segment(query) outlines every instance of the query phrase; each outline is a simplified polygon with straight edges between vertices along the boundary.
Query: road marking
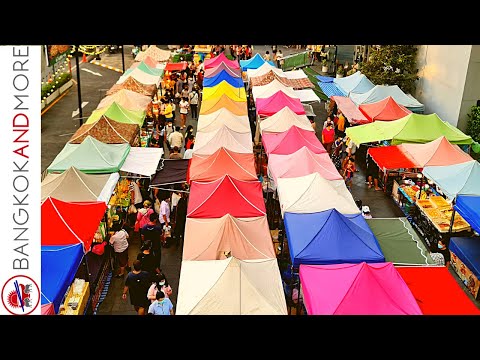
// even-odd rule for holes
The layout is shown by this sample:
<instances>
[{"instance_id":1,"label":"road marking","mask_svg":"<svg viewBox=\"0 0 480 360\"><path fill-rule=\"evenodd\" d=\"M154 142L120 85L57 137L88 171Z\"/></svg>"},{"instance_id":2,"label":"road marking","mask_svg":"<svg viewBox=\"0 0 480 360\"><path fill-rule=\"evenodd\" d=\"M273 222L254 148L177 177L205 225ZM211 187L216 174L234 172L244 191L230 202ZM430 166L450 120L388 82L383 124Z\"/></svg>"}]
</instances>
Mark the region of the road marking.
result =
<instances>
[{"instance_id":1,"label":"road marking","mask_svg":"<svg viewBox=\"0 0 480 360\"><path fill-rule=\"evenodd\" d=\"M48 106L41 112L41 117L44 114L54 105L68 93L71 89L72 88L69 88L61 95L56 99Z\"/></svg>"},{"instance_id":2,"label":"road marking","mask_svg":"<svg viewBox=\"0 0 480 360\"><path fill-rule=\"evenodd\" d=\"M83 68L81 70L92 74L98 76L100 76L101 78L102 74L95 72L89 69Z\"/></svg>"},{"instance_id":3,"label":"road marking","mask_svg":"<svg viewBox=\"0 0 480 360\"><path fill-rule=\"evenodd\" d=\"M80 112L79 108L78 108L74 111L72 111L72 118L78 115ZM82 102L82 108L84 108L88 103L89 102Z\"/></svg>"}]
</instances>

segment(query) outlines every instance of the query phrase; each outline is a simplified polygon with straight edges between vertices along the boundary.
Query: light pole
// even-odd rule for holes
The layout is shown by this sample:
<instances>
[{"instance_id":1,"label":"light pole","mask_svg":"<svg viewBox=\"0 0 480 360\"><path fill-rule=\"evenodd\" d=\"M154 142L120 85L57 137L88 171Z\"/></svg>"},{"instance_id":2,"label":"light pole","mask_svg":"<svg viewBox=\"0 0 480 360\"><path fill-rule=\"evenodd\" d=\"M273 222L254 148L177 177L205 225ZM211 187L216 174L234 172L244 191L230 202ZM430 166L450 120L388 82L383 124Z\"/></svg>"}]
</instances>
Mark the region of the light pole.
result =
<instances>
[{"instance_id":1,"label":"light pole","mask_svg":"<svg viewBox=\"0 0 480 360\"><path fill-rule=\"evenodd\" d=\"M79 115L79 125L82 126L83 124L83 117L82 106L81 91L80 72L79 62L78 58L79 52L79 45L76 45L76 50L77 48L75 59L76 57L76 64L77 84L78 97Z\"/></svg>"},{"instance_id":2,"label":"light pole","mask_svg":"<svg viewBox=\"0 0 480 360\"><path fill-rule=\"evenodd\" d=\"M121 45L122 53L121 51L122 57L122 68L124 74L125 72L125 66L124 51L124 45Z\"/></svg>"}]
</instances>

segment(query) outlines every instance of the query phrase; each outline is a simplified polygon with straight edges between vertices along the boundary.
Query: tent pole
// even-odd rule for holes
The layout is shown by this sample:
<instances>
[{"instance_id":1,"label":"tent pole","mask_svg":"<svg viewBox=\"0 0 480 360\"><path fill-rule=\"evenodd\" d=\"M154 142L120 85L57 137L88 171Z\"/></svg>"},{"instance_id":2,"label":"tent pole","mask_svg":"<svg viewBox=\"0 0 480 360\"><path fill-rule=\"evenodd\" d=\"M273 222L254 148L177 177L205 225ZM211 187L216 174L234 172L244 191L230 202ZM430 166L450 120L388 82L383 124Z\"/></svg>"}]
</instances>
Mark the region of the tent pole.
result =
<instances>
[{"instance_id":1,"label":"tent pole","mask_svg":"<svg viewBox=\"0 0 480 360\"><path fill-rule=\"evenodd\" d=\"M455 203L456 198L456 196L452 202L452 208L453 210L452 215L450 221L449 231L449 235L451 235L454 221L454 219L456 212L455 208L453 207Z\"/></svg>"}]
</instances>

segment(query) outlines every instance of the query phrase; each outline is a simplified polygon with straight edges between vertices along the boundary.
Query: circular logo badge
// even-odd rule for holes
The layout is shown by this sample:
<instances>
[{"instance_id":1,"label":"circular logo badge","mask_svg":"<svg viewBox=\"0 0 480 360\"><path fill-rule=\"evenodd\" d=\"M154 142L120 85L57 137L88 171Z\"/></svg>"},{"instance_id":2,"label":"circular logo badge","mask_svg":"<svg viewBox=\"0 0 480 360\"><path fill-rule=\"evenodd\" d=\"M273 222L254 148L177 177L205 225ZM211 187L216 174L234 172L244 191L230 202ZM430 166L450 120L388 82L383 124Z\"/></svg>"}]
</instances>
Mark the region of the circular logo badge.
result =
<instances>
[{"instance_id":1,"label":"circular logo badge","mask_svg":"<svg viewBox=\"0 0 480 360\"><path fill-rule=\"evenodd\" d=\"M18 275L9 279L3 286L1 294L4 307L13 315L27 315L32 313L37 307L40 301L40 291L38 286L32 278L22 275Z\"/></svg>"}]
</instances>

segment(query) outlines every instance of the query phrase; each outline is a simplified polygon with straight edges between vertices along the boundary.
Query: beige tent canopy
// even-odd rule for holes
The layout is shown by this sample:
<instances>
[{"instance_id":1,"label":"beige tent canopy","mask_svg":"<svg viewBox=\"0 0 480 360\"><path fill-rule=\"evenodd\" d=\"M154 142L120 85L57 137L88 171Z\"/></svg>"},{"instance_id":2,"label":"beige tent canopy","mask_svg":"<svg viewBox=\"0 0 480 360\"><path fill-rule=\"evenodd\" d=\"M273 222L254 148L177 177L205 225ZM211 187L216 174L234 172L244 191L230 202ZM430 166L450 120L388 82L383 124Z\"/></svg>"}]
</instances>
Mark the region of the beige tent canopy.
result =
<instances>
[{"instance_id":1,"label":"beige tent canopy","mask_svg":"<svg viewBox=\"0 0 480 360\"><path fill-rule=\"evenodd\" d=\"M48 174L41 183L41 202L50 197L67 202L82 202L101 201L108 203L117 183L119 179L119 173L105 174L86 174L72 166L61 174Z\"/></svg>"},{"instance_id":2,"label":"beige tent canopy","mask_svg":"<svg viewBox=\"0 0 480 360\"><path fill-rule=\"evenodd\" d=\"M278 265L277 258L257 260L239 260L233 257L222 260L192 261L183 260L181 268L176 315L287 315L287 308Z\"/></svg>"},{"instance_id":3,"label":"beige tent canopy","mask_svg":"<svg viewBox=\"0 0 480 360\"><path fill-rule=\"evenodd\" d=\"M298 115L288 107L285 107L273 115L259 122L260 126L261 132L273 132L277 133L287 131L293 126L309 131L314 131L311 124L306 115Z\"/></svg>"},{"instance_id":4,"label":"beige tent canopy","mask_svg":"<svg viewBox=\"0 0 480 360\"><path fill-rule=\"evenodd\" d=\"M266 98L270 97L276 93L277 91L281 91L290 97L295 98L300 98L296 94L293 88L286 86L276 79L266 85L258 86L254 86L252 89L252 94L255 100L259 98Z\"/></svg>"},{"instance_id":5,"label":"beige tent canopy","mask_svg":"<svg viewBox=\"0 0 480 360\"><path fill-rule=\"evenodd\" d=\"M185 239L183 251L183 260L217 260L224 259L230 255L242 260L257 259L268 259L275 258L275 254L266 216L246 218L236 218L228 214L220 218L187 218L185 230Z\"/></svg>"},{"instance_id":6,"label":"beige tent canopy","mask_svg":"<svg viewBox=\"0 0 480 360\"><path fill-rule=\"evenodd\" d=\"M133 110L146 111L150 104L152 100L150 96L143 95L137 92L126 89L122 89L111 95L106 97L102 99L97 107L99 109L110 106L114 102L120 105L124 108L129 110Z\"/></svg>"},{"instance_id":7,"label":"beige tent canopy","mask_svg":"<svg viewBox=\"0 0 480 360\"><path fill-rule=\"evenodd\" d=\"M205 155L209 155L215 153L219 148L223 147L228 150L240 153L253 153L253 148L250 131L241 133L231 130L226 126L224 125L217 130L206 133L204 132L198 132L195 142L194 150L194 154Z\"/></svg>"},{"instance_id":8,"label":"beige tent canopy","mask_svg":"<svg viewBox=\"0 0 480 360\"><path fill-rule=\"evenodd\" d=\"M130 76L142 84L147 85L158 85L160 82L162 77L160 76L153 75L146 73L141 70L137 68L136 68L121 76L116 83L117 84L121 84L125 82Z\"/></svg>"},{"instance_id":9,"label":"beige tent canopy","mask_svg":"<svg viewBox=\"0 0 480 360\"><path fill-rule=\"evenodd\" d=\"M164 62L169 60L171 56L171 51L164 50L159 48L154 45L150 45L147 49L147 50L139 52L135 58L135 61L141 61L145 60L145 58L149 57L158 62Z\"/></svg>"},{"instance_id":10,"label":"beige tent canopy","mask_svg":"<svg viewBox=\"0 0 480 360\"><path fill-rule=\"evenodd\" d=\"M234 131L240 133L251 132L248 117L247 115L237 115L233 113L226 108L222 108L210 114L200 115L199 118L197 128L197 132L209 132L219 130L223 125Z\"/></svg>"}]
</instances>

